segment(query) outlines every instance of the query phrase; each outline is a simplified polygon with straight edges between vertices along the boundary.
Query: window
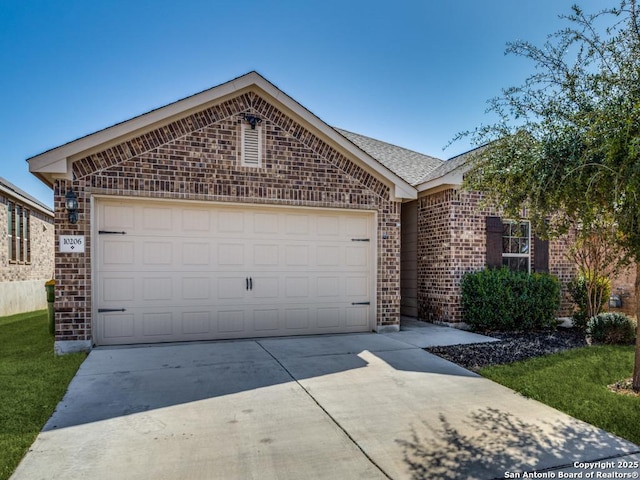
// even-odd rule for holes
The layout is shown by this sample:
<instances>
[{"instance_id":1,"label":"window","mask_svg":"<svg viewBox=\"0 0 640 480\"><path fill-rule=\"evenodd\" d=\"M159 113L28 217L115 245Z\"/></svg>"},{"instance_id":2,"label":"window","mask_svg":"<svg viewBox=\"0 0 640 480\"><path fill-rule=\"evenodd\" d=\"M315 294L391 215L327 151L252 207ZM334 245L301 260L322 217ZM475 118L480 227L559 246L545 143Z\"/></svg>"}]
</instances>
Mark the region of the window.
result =
<instances>
[{"instance_id":1,"label":"window","mask_svg":"<svg viewBox=\"0 0 640 480\"><path fill-rule=\"evenodd\" d=\"M506 220L502 222L502 265L507 267L512 270L519 271L530 272L531 249L530 226L529 221L516 222Z\"/></svg>"},{"instance_id":2,"label":"window","mask_svg":"<svg viewBox=\"0 0 640 480\"><path fill-rule=\"evenodd\" d=\"M8 252L10 261L15 262L29 263L31 261L30 238L30 210L9 201L7 205L8 211Z\"/></svg>"},{"instance_id":3,"label":"window","mask_svg":"<svg viewBox=\"0 0 640 480\"><path fill-rule=\"evenodd\" d=\"M8 210L8 256L9 260L16 261L15 252L15 248L14 244L15 236L15 231L14 214L15 206L12 202L8 202L7 206Z\"/></svg>"}]
</instances>

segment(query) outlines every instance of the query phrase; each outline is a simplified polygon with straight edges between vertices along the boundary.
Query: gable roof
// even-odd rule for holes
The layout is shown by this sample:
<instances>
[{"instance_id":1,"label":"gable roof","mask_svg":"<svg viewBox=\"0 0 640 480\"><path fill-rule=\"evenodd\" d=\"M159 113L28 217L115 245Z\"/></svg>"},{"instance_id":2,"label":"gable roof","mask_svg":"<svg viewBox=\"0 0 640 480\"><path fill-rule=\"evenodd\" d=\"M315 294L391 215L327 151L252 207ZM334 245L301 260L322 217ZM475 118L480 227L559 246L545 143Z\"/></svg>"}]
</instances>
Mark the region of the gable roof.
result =
<instances>
[{"instance_id":1,"label":"gable roof","mask_svg":"<svg viewBox=\"0 0 640 480\"><path fill-rule=\"evenodd\" d=\"M0 176L0 193L10 196L23 203L37 209L48 216L53 217L53 210L38 200L4 178Z\"/></svg>"},{"instance_id":2,"label":"gable roof","mask_svg":"<svg viewBox=\"0 0 640 480\"><path fill-rule=\"evenodd\" d=\"M251 72L233 80L162 107L65 144L28 159L30 171L48 185L52 186L56 178L72 179L72 165L74 161L91 154L158 128L172 121L240 94L252 91L275 103L296 121L321 135L375 176L391 187L392 194L398 199L412 199L417 197L417 193L410 183L393 170L335 130L256 72Z\"/></svg>"},{"instance_id":3,"label":"gable roof","mask_svg":"<svg viewBox=\"0 0 640 480\"><path fill-rule=\"evenodd\" d=\"M336 128L337 131L375 159L414 186L420 183L434 171L444 166L448 162L401 147L345 130Z\"/></svg>"}]
</instances>

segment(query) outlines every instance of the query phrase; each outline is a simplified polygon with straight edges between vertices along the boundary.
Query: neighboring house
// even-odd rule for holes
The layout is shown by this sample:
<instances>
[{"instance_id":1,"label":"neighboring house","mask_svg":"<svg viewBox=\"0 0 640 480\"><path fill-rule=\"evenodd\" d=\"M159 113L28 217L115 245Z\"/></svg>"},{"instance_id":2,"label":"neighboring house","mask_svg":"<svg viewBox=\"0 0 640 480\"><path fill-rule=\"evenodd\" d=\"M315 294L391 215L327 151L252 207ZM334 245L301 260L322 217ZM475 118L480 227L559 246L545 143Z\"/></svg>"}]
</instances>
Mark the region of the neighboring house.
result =
<instances>
[{"instance_id":1,"label":"neighboring house","mask_svg":"<svg viewBox=\"0 0 640 480\"><path fill-rule=\"evenodd\" d=\"M48 308L44 283L53 277L54 267L54 215L52 210L0 176L0 316Z\"/></svg>"},{"instance_id":2,"label":"neighboring house","mask_svg":"<svg viewBox=\"0 0 640 480\"><path fill-rule=\"evenodd\" d=\"M553 272L566 281L574 272L562 257L562 244L538 241L525 223L515 226L478 207L479 195L460 190L465 157L444 161L329 126L254 71L229 82L61 146L29 159L30 171L53 188L56 211L56 348L59 353L99 345L328 333L399 330L400 313L446 323L460 323L459 281L465 272L503 263L515 268ZM78 198L77 221L64 205L68 196Z\"/></svg>"}]
</instances>

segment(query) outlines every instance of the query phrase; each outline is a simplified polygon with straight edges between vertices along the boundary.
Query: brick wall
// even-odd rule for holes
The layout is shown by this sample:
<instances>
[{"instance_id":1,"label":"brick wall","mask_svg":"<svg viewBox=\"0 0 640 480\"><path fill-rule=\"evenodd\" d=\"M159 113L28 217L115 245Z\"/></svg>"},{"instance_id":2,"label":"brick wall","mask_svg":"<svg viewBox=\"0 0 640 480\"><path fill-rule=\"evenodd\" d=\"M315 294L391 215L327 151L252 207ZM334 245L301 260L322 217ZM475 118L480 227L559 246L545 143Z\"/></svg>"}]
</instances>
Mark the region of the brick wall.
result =
<instances>
[{"instance_id":1,"label":"brick wall","mask_svg":"<svg viewBox=\"0 0 640 480\"><path fill-rule=\"evenodd\" d=\"M437 322L456 323L461 322L462 314L460 302L460 284L464 273L482 270L486 264L486 217L500 215L496 210L481 205L482 196L478 193L451 188L439 192L423 196L418 199L418 311L420 318ZM572 276L572 266L564 257L563 253L567 240L550 241L550 273L557 275L565 284ZM566 314L569 305L565 299L560 315ZM532 260L535 252L531 244Z\"/></svg>"},{"instance_id":2,"label":"brick wall","mask_svg":"<svg viewBox=\"0 0 640 480\"><path fill-rule=\"evenodd\" d=\"M73 165L74 181L57 181L55 187L56 212L64 212L64 195L70 186L77 192L80 204L78 225L70 225L62 214L56 217L56 234L85 235L86 241L85 254L58 254L56 258L56 308L57 340L91 340L91 259L90 197L95 194L248 203L376 210L378 214L377 305L377 326L397 325L399 321L400 295L399 263L400 245L400 211L398 203L390 200L390 189L336 149L256 94L247 93L174 122L168 125L77 161ZM251 112L262 117L265 156L260 168L240 166L240 128L242 112Z\"/></svg>"},{"instance_id":3,"label":"brick wall","mask_svg":"<svg viewBox=\"0 0 640 480\"><path fill-rule=\"evenodd\" d=\"M608 310L621 312L632 316L636 316L636 305L637 299L635 293L636 265L634 263L623 269L611 279L611 294L620 296L623 305L619 308L608 308Z\"/></svg>"},{"instance_id":4,"label":"brick wall","mask_svg":"<svg viewBox=\"0 0 640 480\"><path fill-rule=\"evenodd\" d=\"M7 197L1 196L0 202L0 282L35 280L43 279L47 280L52 278L54 269L54 257L53 244L54 238L53 219L49 216L20 202L20 200L15 198L8 199ZM9 261L8 228L8 219L7 204L8 200L21 205L30 211L30 217L29 221L31 262L27 263L23 262L13 262Z\"/></svg>"}]
</instances>

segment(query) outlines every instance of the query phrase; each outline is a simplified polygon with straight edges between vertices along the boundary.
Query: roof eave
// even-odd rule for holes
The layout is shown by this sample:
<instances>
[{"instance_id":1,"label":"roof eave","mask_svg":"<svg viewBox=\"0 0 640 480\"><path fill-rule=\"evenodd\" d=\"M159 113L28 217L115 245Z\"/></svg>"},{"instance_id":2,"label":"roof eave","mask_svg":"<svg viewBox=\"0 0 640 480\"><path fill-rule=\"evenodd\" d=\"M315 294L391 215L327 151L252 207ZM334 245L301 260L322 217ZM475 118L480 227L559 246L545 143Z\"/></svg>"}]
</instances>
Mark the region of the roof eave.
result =
<instances>
[{"instance_id":1,"label":"roof eave","mask_svg":"<svg viewBox=\"0 0 640 480\"><path fill-rule=\"evenodd\" d=\"M177 117L186 115L190 111L194 111L219 102L230 96L239 94L243 90L257 89L277 101L296 117L314 128L331 140L340 149L361 161L369 171L384 179L390 188L395 199L410 199L417 198L417 191L407 182L367 154L304 107L256 72L251 72L233 80L123 122L78 139L28 159L30 171L48 185L52 186L56 178L72 179L71 167L74 159L81 158L97 148L128 138L157 127Z\"/></svg>"}]
</instances>

